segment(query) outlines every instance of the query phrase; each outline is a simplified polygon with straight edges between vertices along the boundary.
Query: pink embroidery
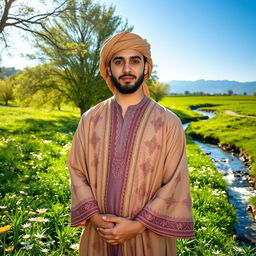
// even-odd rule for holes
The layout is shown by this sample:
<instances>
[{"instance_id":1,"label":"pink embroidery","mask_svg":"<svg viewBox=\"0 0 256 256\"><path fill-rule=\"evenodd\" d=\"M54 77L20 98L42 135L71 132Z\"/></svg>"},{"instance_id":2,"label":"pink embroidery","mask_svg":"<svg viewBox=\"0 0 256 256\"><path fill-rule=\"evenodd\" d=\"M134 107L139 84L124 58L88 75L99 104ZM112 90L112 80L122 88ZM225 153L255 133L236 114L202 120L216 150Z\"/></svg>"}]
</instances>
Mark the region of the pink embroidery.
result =
<instances>
[{"instance_id":1,"label":"pink embroidery","mask_svg":"<svg viewBox=\"0 0 256 256\"><path fill-rule=\"evenodd\" d=\"M97 203L95 199L91 199L89 200L84 202L73 209L71 211L71 226L74 227L79 226L80 223L86 220L95 213L99 212L99 209Z\"/></svg>"},{"instance_id":2,"label":"pink embroidery","mask_svg":"<svg viewBox=\"0 0 256 256\"><path fill-rule=\"evenodd\" d=\"M161 117L158 117L158 118L150 122L153 124L155 131L155 132L159 132L157 131L162 127L164 123Z\"/></svg>"},{"instance_id":3,"label":"pink embroidery","mask_svg":"<svg viewBox=\"0 0 256 256\"><path fill-rule=\"evenodd\" d=\"M141 166L142 169L145 176L148 176L146 175L152 171L152 165L150 163L150 158L148 158Z\"/></svg>"},{"instance_id":4,"label":"pink embroidery","mask_svg":"<svg viewBox=\"0 0 256 256\"><path fill-rule=\"evenodd\" d=\"M95 131L94 131L92 136L90 140L90 143L94 146L92 147L96 147L97 144L100 140L99 136L98 138L97 136Z\"/></svg>"},{"instance_id":5,"label":"pink embroidery","mask_svg":"<svg viewBox=\"0 0 256 256\"><path fill-rule=\"evenodd\" d=\"M94 158L92 162L91 163L92 166L96 169L97 169L99 161L97 156L95 155L94 154Z\"/></svg>"},{"instance_id":6,"label":"pink embroidery","mask_svg":"<svg viewBox=\"0 0 256 256\"><path fill-rule=\"evenodd\" d=\"M192 219L182 219L174 218L162 217L158 216L152 212L148 209L143 209L140 213L135 219L139 220L151 230L158 234L166 236L169 236L179 238L194 238L194 225Z\"/></svg>"},{"instance_id":7,"label":"pink embroidery","mask_svg":"<svg viewBox=\"0 0 256 256\"><path fill-rule=\"evenodd\" d=\"M144 199L146 194L145 185L143 182L139 187L140 188L136 189L136 194L137 192L138 198L139 200L143 200Z\"/></svg>"},{"instance_id":8,"label":"pink embroidery","mask_svg":"<svg viewBox=\"0 0 256 256\"><path fill-rule=\"evenodd\" d=\"M174 196L174 192L173 195L171 197L163 199L165 201L166 205L166 209L167 209L171 206L174 206L175 203L176 205L179 201L176 200Z\"/></svg>"},{"instance_id":9,"label":"pink embroidery","mask_svg":"<svg viewBox=\"0 0 256 256\"><path fill-rule=\"evenodd\" d=\"M187 196L188 197L183 200L182 201L181 203L187 206L188 210L190 210L192 206L192 201L189 193Z\"/></svg>"},{"instance_id":10,"label":"pink embroidery","mask_svg":"<svg viewBox=\"0 0 256 256\"><path fill-rule=\"evenodd\" d=\"M94 126L97 126L98 123L103 117L98 114L99 115L95 115L91 117L91 121L93 122Z\"/></svg>"},{"instance_id":11,"label":"pink embroidery","mask_svg":"<svg viewBox=\"0 0 256 256\"><path fill-rule=\"evenodd\" d=\"M151 140L147 141L145 141L145 143L148 148L150 154L151 154L156 150L160 149L160 146L157 142L156 136L154 135Z\"/></svg>"}]
</instances>

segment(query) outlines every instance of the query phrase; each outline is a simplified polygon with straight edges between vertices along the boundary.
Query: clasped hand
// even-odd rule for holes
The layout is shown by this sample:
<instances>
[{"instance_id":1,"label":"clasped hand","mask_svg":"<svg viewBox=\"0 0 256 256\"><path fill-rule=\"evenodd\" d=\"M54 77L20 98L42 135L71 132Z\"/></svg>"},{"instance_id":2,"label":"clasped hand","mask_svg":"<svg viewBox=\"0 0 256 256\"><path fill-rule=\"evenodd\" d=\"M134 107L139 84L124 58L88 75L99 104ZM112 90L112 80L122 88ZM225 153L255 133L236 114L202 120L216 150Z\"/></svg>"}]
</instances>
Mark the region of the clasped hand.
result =
<instances>
[{"instance_id":1,"label":"clasped hand","mask_svg":"<svg viewBox=\"0 0 256 256\"><path fill-rule=\"evenodd\" d=\"M141 233L145 230L145 226L141 223L138 221L130 220L127 218L122 217L118 217L114 215L103 215L99 214L104 225L94 225L96 228L99 234L106 242L111 244L114 245L125 242L125 241L130 239Z\"/></svg>"}]
</instances>

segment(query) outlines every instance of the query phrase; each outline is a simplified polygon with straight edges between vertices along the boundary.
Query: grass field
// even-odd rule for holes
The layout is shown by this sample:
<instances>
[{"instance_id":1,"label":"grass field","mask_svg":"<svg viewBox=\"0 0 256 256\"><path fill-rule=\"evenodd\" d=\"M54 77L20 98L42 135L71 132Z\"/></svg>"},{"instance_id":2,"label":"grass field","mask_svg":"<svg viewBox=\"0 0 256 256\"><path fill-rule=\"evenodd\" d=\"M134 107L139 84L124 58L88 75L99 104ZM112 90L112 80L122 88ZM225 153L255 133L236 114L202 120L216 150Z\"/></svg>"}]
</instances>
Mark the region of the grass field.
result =
<instances>
[{"instance_id":1,"label":"grass field","mask_svg":"<svg viewBox=\"0 0 256 256\"><path fill-rule=\"evenodd\" d=\"M159 103L167 107L175 109L187 109L191 107L209 106L213 106L212 109L223 110L230 110L236 112L240 114L249 115L256 115L256 96L177 96L173 97L166 97L162 99Z\"/></svg>"},{"instance_id":2,"label":"grass field","mask_svg":"<svg viewBox=\"0 0 256 256\"><path fill-rule=\"evenodd\" d=\"M0 255L30 256L49 255L59 256L64 255L78 255L77 246L81 229L69 228L70 216L69 218L70 197L68 172L66 168L66 161L72 137L79 119L79 112L34 110L30 108L2 107L0 109L0 212ZM240 247L232 234L235 217L234 209L228 202L226 187L221 175L214 167L212 163L189 138L187 147L193 204L193 209L195 222L196 238L191 240L178 240L178 255L188 256L237 255L253 255L249 247Z\"/></svg>"},{"instance_id":3,"label":"grass field","mask_svg":"<svg viewBox=\"0 0 256 256\"><path fill-rule=\"evenodd\" d=\"M198 135L203 138L212 138L218 141L222 144L228 144L238 148L249 156L252 167L250 171L251 175L256 178L256 129L256 119L244 117L236 117L224 114L223 110L230 110L239 114L256 116L256 96L189 96L187 97L165 97L160 103L175 110L176 107L180 111L184 110L184 113L190 114L186 110L192 107L201 107L204 109L209 109L217 111L218 113L215 117L207 121L193 122L191 124L187 131L188 134L194 135Z\"/></svg>"}]
</instances>

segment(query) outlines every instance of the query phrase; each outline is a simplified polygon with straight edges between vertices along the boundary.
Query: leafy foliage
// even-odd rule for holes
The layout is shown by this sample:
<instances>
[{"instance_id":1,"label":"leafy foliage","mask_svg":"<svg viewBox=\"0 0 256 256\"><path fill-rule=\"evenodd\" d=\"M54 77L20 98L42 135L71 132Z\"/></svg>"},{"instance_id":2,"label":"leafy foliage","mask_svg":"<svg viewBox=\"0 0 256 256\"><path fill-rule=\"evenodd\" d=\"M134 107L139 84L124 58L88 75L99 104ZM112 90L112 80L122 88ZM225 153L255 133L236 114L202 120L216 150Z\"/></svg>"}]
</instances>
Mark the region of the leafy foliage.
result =
<instances>
[{"instance_id":1,"label":"leafy foliage","mask_svg":"<svg viewBox=\"0 0 256 256\"><path fill-rule=\"evenodd\" d=\"M14 96L13 98L13 84L10 80L9 78L5 78L4 80L0 80L0 100L5 102L5 105L8 105L8 101L9 101L13 100Z\"/></svg>"},{"instance_id":2,"label":"leafy foliage","mask_svg":"<svg viewBox=\"0 0 256 256\"><path fill-rule=\"evenodd\" d=\"M97 103L111 95L99 73L99 66L100 50L104 41L116 32L133 29L122 21L121 17L114 14L115 10L113 6L107 7L98 3L94 3L90 0L85 0L81 1L75 0L70 0L68 4L68 10L62 13L59 17L52 19L51 23L45 26L36 38L36 46L38 53L34 56L49 63L55 67L54 75L59 78L64 86L58 88L66 98L80 108L81 114Z\"/></svg>"},{"instance_id":3,"label":"leafy foliage","mask_svg":"<svg viewBox=\"0 0 256 256\"><path fill-rule=\"evenodd\" d=\"M167 84L161 83L157 81L153 81L150 85L149 88L151 97L157 102L159 101L164 97L168 95L169 89L169 85Z\"/></svg>"}]
</instances>

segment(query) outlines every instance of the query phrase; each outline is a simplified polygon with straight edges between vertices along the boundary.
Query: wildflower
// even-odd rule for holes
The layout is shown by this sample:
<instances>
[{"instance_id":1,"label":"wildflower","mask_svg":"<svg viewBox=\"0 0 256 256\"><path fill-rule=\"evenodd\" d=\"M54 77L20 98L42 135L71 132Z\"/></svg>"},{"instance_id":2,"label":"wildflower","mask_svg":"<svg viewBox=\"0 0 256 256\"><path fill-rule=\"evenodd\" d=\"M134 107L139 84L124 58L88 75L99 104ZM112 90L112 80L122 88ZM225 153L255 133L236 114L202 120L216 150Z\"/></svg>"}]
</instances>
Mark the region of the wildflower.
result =
<instances>
[{"instance_id":1,"label":"wildflower","mask_svg":"<svg viewBox=\"0 0 256 256\"><path fill-rule=\"evenodd\" d=\"M23 229L31 227L31 223L26 223L22 225L22 228L25 228Z\"/></svg>"},{"instance_id":2,"label":"wildflower","mask_svg":"<svg viewBox=\"0 0 256 256\"><path fill-rule=\"evenodd\" d=\"M45 235L43 234L38 233L34 235L36 236L34 237L40 238L41 239L45 237Z\"/></svg>"},{"instance_id":3,"label":"wildflower","mask_svg":"<svg viewBox=\"0 0 256 256\"><path fill-rule=\"evenodd\" d=\"M45 248L44 248L43 249L42 247L41 252L46 252L44 253L49 252L49 249Z\"/></svg>"},{"instance_id":4,"label":"wildflower","mask_svg":"<svg viewBox=\"0 0 256 256\"><path fill-rule=\"evenodd\" d=\"M0 234L3 234L7 232L11 229L11 226L9 225L7 225L3 227L0 227Z\"/></svg>"},{"instance_id":5,"label":"wildflower","mask_svg":"<svg viewBox=\"0 0 256 256\"><path fill-rule=\"evenodd\" d=\"M211 252L215 255L217 255L221 254L221 251L220 250L215 250Z\"/></svg>"},{"instance_id":6,"label":"wildflower","mask_svg":"<svg viewBox=\"0 0 256 256\"><path fill-rule=\"evenodd\" d=\"M234 247L234 249L235 251L240 253L244 251L242 248L238 247Z\"/></svg>"},{"instance_id":7,"label":"wildflower","mask_svg":"<svg viewBox=\"0 0 256 256\"><path fill-rule=\"evenodd\" d=\"M222 210L218 207L214 209L217 211L219 211Z\"/></svg>"},{"instance_id":8,"label":"wildflower","mask_svg":"<svg viewBox=\"0 0 256 256\"><path fill-rule=\"evenodd\" d=\"M8 207L1 205L0 204L0 209L6 209Z\"/></svg>"},{"instance_id":9,"label":"wildflower","mask_svg":"<svg viewBox=\"0 0 256 256\"><path fill-rule=\"evenodd\" d=\"M79 244L73 244L69 247L74 250L79 250Z\"/></svg>"},{"instance_id":10,"label":"wildflower","mask_svg":"<svg viewBox=\"0 0 256 256\"><path fill-rule=\"evenodd\" d=\"M205 227L201 227L203 228L199 228L198 231L206 231L208 229Z\"/></svg>"},{"instance_id":11,"label":"wildflower","mask_svg":"<svg viewBox=\"0 0 256 256\"><path fill-rule=\"evenodd\" d=\"M39 213L44 213L48 210L46 209L37 209L36 211Z\"/></svg>"},{"instance_id":12,"label":"wildflower","mask_svg":"<svg viewBox=\"0 0 256 256\"><path fill-rule=\"evenodd\" d=\"M36 215L36 212L31 211L30 210L29 215Z\"/></svg>"},{"instance_id":13,"label":"wildflower","mask_svg":"<svg viewBox=\"0 0 256 256\"><path fill-rule=\"evenodd\" d=\"M33 244L27 244L26 246L22 247L22 249L29 250L31 250L33 248Z\"/></svg>"},{"instance_id":14,"label":"wildflower","mask_svg":"<svg viewBox=\"0 0 256 256\"><path fill-rule=\"evenodd\" d=\"M28 234L25 235L21 238L25 239L29 239L30 237L30 235Z\"/></svg>"},{"instance_id":15,"label":"wildflower","mask_svg":"<svg viewBox=\"0 0 256 256\"><path fill-rule=\"evenodd\" d=\"M49 220L49 219L41 217L37 217L36 220L36 222L48 222Z\"/></svg>"},{"instance_id":16,"label":"wildflower","mask_svg":"<svg viewBox=\"0 0 256 256\"><path fill-rule=\"evenodd\" d=\"M8 252L12 252L14 250L14 246L10 246L4 249L6 250L4 251Z\"/></svg>"}]
</instances>

